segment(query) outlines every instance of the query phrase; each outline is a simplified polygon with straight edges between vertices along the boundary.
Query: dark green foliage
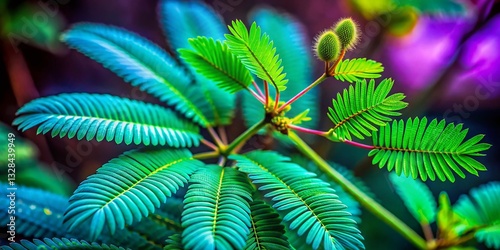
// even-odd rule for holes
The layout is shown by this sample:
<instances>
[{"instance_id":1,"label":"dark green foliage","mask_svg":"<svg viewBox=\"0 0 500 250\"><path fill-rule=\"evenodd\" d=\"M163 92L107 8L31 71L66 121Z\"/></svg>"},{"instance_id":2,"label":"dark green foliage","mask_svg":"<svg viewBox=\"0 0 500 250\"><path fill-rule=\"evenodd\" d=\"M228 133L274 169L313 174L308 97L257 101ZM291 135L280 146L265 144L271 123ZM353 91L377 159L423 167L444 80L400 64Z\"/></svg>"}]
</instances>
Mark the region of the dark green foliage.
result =
<instances>
[{"instance_id":1,"label":"dark green foliage","mask_svg":"<svg viewBox=\"0 0 500 250\"><path fill-rule=\"evenodd\" d=\"M231 33L226 35L227 43L231 50L251 72L261 79L266 81L280 91L284 91L286 88L286 84L288 81L281 65L281 61L272 42L267 34L262 32L261 28L254 22L249 31L242 21L238 20L232 22L232 25L228 27Z\"/></svg>"},{"instance_id":2,"label":"dark green foliage","mask_svg":"<svg viewBox=\"0 0 500 250\"><path fill-rule=\"evenodd\" d=\"M342 94L338 93L337 98L332 100L332 107L329 107L329 111L328 116L335 125L330 131L336 134L338 138L352 140L351 134L357 138L364 139L364 136L371 136L373 131L377 131L377 127L385 126L387 122L393 120L389 117L402 115L398 111L406 107L408 104L402 101L405 97L402 93L398 93L388 96L394 82L389 79L385 79L376 86L374 80L370 80L369 83L365 80L359 81L345 89Z\"/></svg>"},{"instance_id":3,"label":"dark green foliage","mask_svg":"<svg viewBox=\"0 0 500 250\"><path fill-rule=\"evenodd\" d=\"M368 60L365 58L359 58L355 59L351 59L341 60L337 66L334 71L334 76L337 80L344 81L351 83L362 80L364 78L379 78L384 70L384 68L381 63L372 60Z\"/></svg>"},{"instance_id":4,"label":"dark green foliage","mask_svg":"<svg viewBox=\"0 0 500 250\"><path fill-rule=\"evenodd\" d=\"M472 158L475 156L484 156L481 152L488 149L491 145L486 143L479 143L485 135L477 135L464 142L468 129L463 130L461 125L448 124L443 120L439 121L435 119L428 123L427 118L422 118L408 119L406 123L402 120L392 122L392 124L380 128L379 132L373 132L373 144L376 148L369 152L369 156L373 156L373 164L378 164L380 168L387 166L388 172L394 169L397 175L404 173L405 176L411 176L415 179L418 175L424 181L428 178L435 181L436 176L442 181L447 179L454 183L455 177L453 171L462 178L466 178L461 168L477 176L479 171L487 170L483 164Z\"/></svg>"},{"instance_id":5,"label":"dark green foliage","mask_svg":"<svg viewBox=\"0 0 500 250\"><path fill-rule=\"evenodd\" d=\"M17 186L17 190L9 191L10 185L2 183L0 186L0 205L5 208L0 211L0 221L1 225L7 225L11 216L15 216L15 226L16 236L23 236L27 238L60 237L66 236L66 230L62 223L64 212L68 204L67 198L59 195L33 188ZM14 192L15 203L13 212L9 213L10 199L10 192Z\"/></svg>"},{"instance_id":6,"label":"dark green foliage","mask_svg":"<svg viewBox=\"0 0 500 250\"><path fill-rule=\"evenodd\" d=\"M6 152L5 157L0 157L0 180L8 181L8 175L13 173L11 169L9 172L9 166L15 166L16 184L28 187L33 187L52 192L53 193L63 195L70 195L73 184L66 175L62 174L57 176L54 176L52 169L44 164L38 161L39 152L37 147L31 142L23 138L5 124L0 123L0 138L4 138L8 139L0 143L0 152ZM9 144L14 145L14 160L9 161L9 158L7 154L9 150ZM11 141L8 140L9 137Z\"/></svg>"},{"instance_id":7,"label":"dark green foliage","mask_svg":"<svg viewBox=\"0 0 500 250\"><path fill-rule=\"evenodd\" d=\"M69 231L86 222L90 233L90 238L94 239L107 227L111 234L120 229L139 221L153 212L188 181L191 175L202 163L193 159L191 153L185 150L154 149L152 150L138 150L130 151L102 166L95 175L90 176L87 180L83 181L70 199L70 205L65 215L65 222L69 227ZM109 176L115 176L110 180Z\"/></svg>"},{"instance_id":8,"label":"dark green foliage","mask_svg":"<svg viewBox=\"0 0 500 250\"><path fill-rule=\"evenodd\" d=\"M168 238L166 242L166 246L162 249L167 250L183 250L184 248L182 242L182 238L181 234L174 234Z\"/></svg>"},{"instance_id":9,"label":"dark green foliage","mask_svg":"<svg viewBox=\"0 0 500 250\"><path fill-rule=\"evenodd\" d=\"M328 183L315 178L315 174L306 171L296 164L289 162L287 158L270 151L254 151L245 155L232 155L232 159L237 161L236 166L242 171L248 174L253 183L259 186L259 191L266 192L264 197L272 198L274 208L285 213L283 221L290 223L289 228L297 231L299 236L306 236L306 242L314 248L330 249L343 248L357 249L364 248L361 235L350 215L346 210L346 206L340 202Z\"/></svg>"},{"instance_id":10,"label":"dark green foliage","mask_svg":"<svg viewBox=\"0 0 500 250\"><path fill-rule=\"evenodd\" d=\"M182 242L185 248L190 249L240 249L245 245L245 241L249 231L250 223L250 216L251 186L243 174L232 168L222 168L216 165L208 165L193 175L190 181L189 188L184 200L184 211L182 217L182 225L184 228L182 235Z\"/></svg>"},{"instance_id":11,"label":"dark green foliage","mask_svg":"<svg viewBox=\"0 0 500 250\"><path fill-rule=\"evenodd\" d=\"M434 197L432 193L426 185L418 180L416 180L402 176L399 176L393 173L389 176L392 183L398 195L399 195L410 212L415 218L418 221L422 224L429 224L435 221L436 215L436 202Z\"/></svg>"},{"instance_id":12,"label":"dark green foliage","mask_svg":"<svg viewBox=\"0 0 500 250\"><path fill-rule=\"evenodd\" d=\"M500 182L492 182L471 190L469 196L462 195L453 208L457 215L466 221L468 229L476 230L475 237L479 242L485 243L488 247L498 249L500 248L500 215L499 211L500 203Z\"/></svg>"},{"instance_id":13,"label":"dark green foliage","mask_svg":"<svg viewBox=\"0 0 500 250\"><path fill-rule=\"evenodd\" d=\"M69 250L80 249L96 249L94 250L103 249L116 250L118 249L123 250L124 248L111 245L93 243L89 243L85 241L80 241L75 239L59 238L45 238L44 241L36 239L31 242L27 240L21 240L20 243L11 243L10 247L6 246L2 247L2 249L7 250L28 250L51 249Z\"/></svg>"},{"instance_id":14,"label":"dark green foliage","mask_svg":"<svg viewBox=\"0 0 500 250\"><path fill-rule=\"evenodd\" d=\"M246 245L244 249L249 250L257 249L261 250L268 249L290 249L285 234L284 226L280 224L281 220L278 213L271 207L260 199L254 197L254 201L250 204L251 214L251 222L250 233L246 242Z\"/></svg>"},{"instance_id":15,"label":"dark green foliage","mask_svg":"<svg viewBox=\"0 0 500 250\"><path fill-rule=\"evenodd\" d=\"M51 130L51 137L55 136L91 140L95 138L99 142L105 139L116 143L154 145L168 145L174 147L189 147L198 145L200 136L198 127L176 116L174 112L159 106L109 95L91 94L62 94L60 95L36 99L22 107L17 113L19 117L14 121L14 125L19 125L19 129L23 131L39 125L37 133L47 134Z\"/></svg>"},{"instance_id":16,"label":"dark green foliage","mask_svg":"<svg viewBox=\"0 0 500 250\"><path fill-rule=\"evenodd\" d=\"M199 38L189 40L191 47L193 47L195 51L184 49L180 49L179 51L181 58L195 68L197 72L203 75L207 78L215 82L220 88L232 93L245 89L251 84L253 80L250 73L240 61L229 50L225 43L204 37L197 37Z\"/></svg>"}]
</instances>

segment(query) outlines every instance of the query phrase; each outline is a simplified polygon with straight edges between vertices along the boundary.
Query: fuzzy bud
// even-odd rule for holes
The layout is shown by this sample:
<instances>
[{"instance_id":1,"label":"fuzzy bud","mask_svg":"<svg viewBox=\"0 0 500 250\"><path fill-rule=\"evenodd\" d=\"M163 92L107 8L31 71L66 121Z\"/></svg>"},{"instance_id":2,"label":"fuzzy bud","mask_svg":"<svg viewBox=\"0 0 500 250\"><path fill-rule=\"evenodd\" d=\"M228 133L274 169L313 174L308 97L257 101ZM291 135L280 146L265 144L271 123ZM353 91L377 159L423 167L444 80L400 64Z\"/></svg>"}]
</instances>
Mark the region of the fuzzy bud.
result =
<instances>
[{"instance_id":1,"label":"fuzzy bud","mask_svg":"<svg viewBox=\"0 0 500 250\"><path fill-rule=\"evenodd\" d=\"M320 60L327 62L333 61L337 59L339 55L340 51L340 45L339 38L332 30L328 30L323 32L317 37L314 49L317 56Z\"/></svg>"},{"instance_id":2,"label":"fuzzy bud","mask_svg":"<svg viewBox=\"0 0 500 250\"><path fill-rule=\"evenodd\" d=\"M342 49L350 50L354 48L356 45L358 41L359 35L358 28L355 22L350 18L344 18L337 22L333 29L337 35L339 39L341 46Z\"/></svg>"}]
</instances>

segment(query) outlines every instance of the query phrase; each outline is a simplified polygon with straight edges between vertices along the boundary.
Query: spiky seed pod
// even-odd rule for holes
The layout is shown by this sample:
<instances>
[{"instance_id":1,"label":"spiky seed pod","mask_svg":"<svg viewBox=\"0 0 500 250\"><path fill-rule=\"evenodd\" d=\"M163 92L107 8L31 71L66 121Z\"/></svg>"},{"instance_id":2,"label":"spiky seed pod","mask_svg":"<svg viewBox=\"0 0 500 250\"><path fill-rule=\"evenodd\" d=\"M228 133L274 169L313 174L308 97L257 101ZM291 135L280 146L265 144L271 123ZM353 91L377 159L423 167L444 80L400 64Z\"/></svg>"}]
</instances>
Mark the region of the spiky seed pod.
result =
<instances>
[{"instance_id":1,"label":"spiky seed pod","mask_svg":"<svg viewBox=\"0 0 500 250\"><path fill-rule=\"evenodd\" d=\"M337 59L339 55L340 51L340 46L339 38L334 32L330 30L326 30L317 37L316 42L314 48L316 54L319 59L326 62L329 62Z\"/></svg>"},{"instance_id":2,"label":"spiky seed pod","mask_svg":"<svg viewBox=\"0 0 500 250\"><path fill-rule=\"evenodd\" d=\"M350 50L354 48L358 42L359 38L359 33L357 25L351 18L343 18L335 24L333 31L334 29L334 31L337 35L339 39L341 46L342 49Z\"/></svg>"}]
</instances>

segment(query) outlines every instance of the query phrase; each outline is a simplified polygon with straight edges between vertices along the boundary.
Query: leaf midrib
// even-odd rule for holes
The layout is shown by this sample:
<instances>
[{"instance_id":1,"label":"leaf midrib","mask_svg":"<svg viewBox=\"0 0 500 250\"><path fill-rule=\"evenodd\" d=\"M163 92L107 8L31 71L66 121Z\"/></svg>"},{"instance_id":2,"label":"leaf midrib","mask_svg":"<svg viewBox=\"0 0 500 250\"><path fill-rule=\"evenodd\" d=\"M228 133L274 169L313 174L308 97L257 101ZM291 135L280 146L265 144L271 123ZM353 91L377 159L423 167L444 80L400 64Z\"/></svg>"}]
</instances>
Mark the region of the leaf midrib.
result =
<instances>
[{"instance_id":1,"label":"leaf midrib","mask_svg":"<svg viewBox=\"0 0 500 250\"><path fill-rule=\"evenodd\" d=\"M237 79L230 74L229 73L229 72L224 70L215 64L208 60L208 59L206 56L199 54L199 57L205 62L221 73L227 77L231 80L237 83L245 89L248 89L248 85L244 84L244 82Z\"/></svg>"},{"instance_id":2,"label":"leaf midrib","mask_svg":"<svg viewBox=\"0 0 500 250\"><path fill-rule=\"evenodd\" d=\"M242 37L238 36L238 40L242 41L244 46L246 47L248 51L264 72L276 89L276 91L280 92L279 91L279 86L275 81L268 71L261 62L255 54L249 45ZM260 43L260 38L262 37L259 37L259 41Z\"/></svg>"},{"instance_id":3,"label":"leaf midrib","mask_svg":"<svg viewBox=\"0 0 500 250\"><path fill-rule=\"evenodd\" d=\"M324 230L329 233L328 234L329 238L331 239L333 238L330 232L326 227L322 221L316 214L313 209L311 209L307 203L288 185L284 182L279 177L274 174L261 164L251 159L247 158L248 159L263 170L274 177L276 179L284 186L294 194L306 207L312 214L320 224Z\"/></svg>"},{"instance_id":4,"label":"leaf midrib","mask_svg":"<svg viewBox=\"0 0 500 250\"><path fill-rule=\"evenodd\" d=\"M161 129L165 129L178 131L183 133L196 134L198 134L195 132L190 130L172 127L170 127L159 125L155 125L142 123L127 121L118 120L114 119L98 117L86 116L63 115L61 115L51 114L47 113L49 115L56 116L57 119L63 118L70 119L77 119L79 118L83 120L84 119L92 119L115 122L118 123L126 123L136 125L152 127Z\"/></svg>"},{"instance_id":5,"label":"leaf midrib","mask_svg":"<svg viewBox=\"0 0 500 250\"><path fill-rule=\"evenodd\" d=\"M384 98L382 101L375 104L359 111L345 118L335 125L333 129L332 129L333 131L343 125L347 123L348 121L353 119L371 110L372 110L385 103L389 98ZM346 107L344 108L349 108L347 107Z\"/></svg>"},{"instance_id":6,"label":"leaf midrib","mask_svg":"<svg viewBox=\"0 0 500 250\"><path fill-rule=\"evenodd\" d=\"M215 211L212 226L212 235L215 240L216 237L216 233L217 219L219 211L218 210L221 197L221 192L225 170L223 167L220 174L219 183L219 184L217 188L217 194L214 211Z\"/></svg>"},{"instance_id":7,"label":"leaf midrib","mask_svg":"<svg viewBox=\"0 0 500 250\"><path fill-rule=\"evenodd\" d=\"M107 202L98 209L100 210L104 209L106 207L116 199L117 199L131 190L136 186L143 182L146 179L152 176L161 171L181 162L189 160L194 160L192 159L194 158L190 157L188 158L178 159L178 160L170 162L156 169L150 173L139 179L132 185L128 188L124 190L113 198Z\"/></svg>"}]
</instances>

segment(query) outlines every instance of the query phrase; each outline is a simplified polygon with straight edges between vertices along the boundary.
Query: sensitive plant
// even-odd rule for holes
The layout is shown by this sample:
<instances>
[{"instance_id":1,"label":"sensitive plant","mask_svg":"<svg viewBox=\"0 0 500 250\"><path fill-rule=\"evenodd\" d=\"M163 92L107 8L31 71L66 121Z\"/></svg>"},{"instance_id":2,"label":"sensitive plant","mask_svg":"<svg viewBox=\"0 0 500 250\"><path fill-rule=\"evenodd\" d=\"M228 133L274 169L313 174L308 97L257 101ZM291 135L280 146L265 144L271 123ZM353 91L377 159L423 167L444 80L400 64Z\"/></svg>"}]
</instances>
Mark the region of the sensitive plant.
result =
<instances>
[{"instance_id":1,"label":"sensitive plant","mask_svg":"<svg viewBox=\"0 0 500 250\"><path fill-rule=\"evenodd\" d=\"M38 133L61 137L136 145L140 148L126 152L105 164L80 184L70 199L26 187L23 198L44 220L36 220L30 214L17 216L31 226L19 229L19 234L44 239L11 244L11 248L60 247L78 246L96 248L237 249L364 249L363 236L357 227L359 206L366 208L419 248L435 249L459 245L474 238L498 249L499 219L493 211L500 199L489 199L499 195L500 189L496 183L471 193L477 204L487 204L478 212L469 198L461 200L452 208L442 197L438 213L430 195L425 203L418 200L408 191L424 189L420 184L397 185L403 182L391 177L412 213L425 226L438 219L440 233L437 237L422 237L378 203L355 177L321 158L298 134L310 134L369 150L373 163L397 175L422 180L455 181L456 175L464 179L467 173L477 175L487 168L477 160L490 145L482 141L483 135L469 136L463 125L417 117L404 120L394 120L407 105L404 94L391 92L394 80L380 78L384 68L379 62L364 58L346 58L346 51L355 49L360 30L351 18L342 19L319 35L313 47L318 59L324 61L324 73L312 81L310 45L305 42L299 23L289 16L267 9L254 12L250 26L237 19L225 28L219 17L208 7L199 3L163 1L160 6L160 20L169 44L175 52L172 56L150 41L122 28L94 23L76 24L62 35L62 41L115 73L127 82L157 98L163 106L106 94L68 93L36 99L19 109L14 123L22 131L36 127ZM332 123L331 129L325 131L315 130L318 114L316 87L320 84L346 84L346 88L333 98L327 114ZM248 150L243 146L257 133L266 133L299 150L303 155L294 158L272 150ZM237 98L241 96L242 116L249 128L235 138L227 138L225 130L235 119ZM46 232L48 224L58 225L59 229ZM371 145L360 142L371 137ZM34 194L45 199L31 199Z\"/></svg>"}]
</instances>

